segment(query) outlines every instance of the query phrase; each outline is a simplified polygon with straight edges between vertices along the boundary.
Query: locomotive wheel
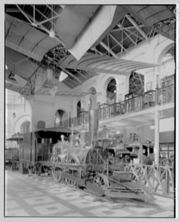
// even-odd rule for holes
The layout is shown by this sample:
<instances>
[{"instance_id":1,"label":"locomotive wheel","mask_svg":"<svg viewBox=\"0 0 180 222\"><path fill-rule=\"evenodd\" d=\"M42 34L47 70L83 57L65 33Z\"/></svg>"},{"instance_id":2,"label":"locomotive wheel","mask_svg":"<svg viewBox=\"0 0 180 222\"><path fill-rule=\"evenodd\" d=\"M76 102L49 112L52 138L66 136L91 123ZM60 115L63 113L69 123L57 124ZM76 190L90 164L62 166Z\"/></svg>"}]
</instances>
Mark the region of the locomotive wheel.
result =
<instances>
[{"instance_id":1,"label":"locomotive wheel","mask_svg":"<svg viewBox=\"0 0 180 222\"><path fill-rule=\"evenodd\" d=\"M93 181L91 182L87 182L87 188L90 192L95 194L97 196L104 196L105 194L106 189L109 185L108 179L105 175L101 174L97 174L93 179Z\"/></svg>"},{"instance_id":2,"label":"locomotive wheel","mask_svg":"<svg viewBox=\"0 0 180 222\"><path fill-rule=\"evenodd\" d=\"M100 187L107 188L109 186L109 182L107 177L103 174L98 174L94 177L93 182L94 183L100 186Z\"/></svg>"},{"instance_id":3,"label":"locomotive wheel","mask_svg":"<svg viewBox=\"0 0 180 222\"><path fill-rule=\"evenodd\" d=\"M57 182L60 182L62 179L62 170L60 168L56 167L55 166L52 170L53 179Z\"/></svg>"}]
</instances>

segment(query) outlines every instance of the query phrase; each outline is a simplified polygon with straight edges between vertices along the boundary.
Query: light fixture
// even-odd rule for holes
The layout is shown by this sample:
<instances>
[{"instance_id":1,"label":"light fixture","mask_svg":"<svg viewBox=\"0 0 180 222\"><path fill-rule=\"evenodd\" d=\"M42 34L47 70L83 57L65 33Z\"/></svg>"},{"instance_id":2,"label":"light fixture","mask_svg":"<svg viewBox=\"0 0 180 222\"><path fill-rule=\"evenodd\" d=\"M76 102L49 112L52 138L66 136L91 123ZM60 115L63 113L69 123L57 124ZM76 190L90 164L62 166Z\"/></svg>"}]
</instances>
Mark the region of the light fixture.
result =
<instances>
[{"instance_id":1,"label":"light fixture","mask_svg":"<svg viewBox=\"0 0 180 222\"><path fill-rule=\"evenodd\" d=\"M67 78L68 76L65 72L61 71L60 73L59 80L61 82Z\"/></svg>"},{"instance_id":2,"label":"light fixture","mask_svg":"<svg viewBox=\"0 0 180 222\"><path fill-rule=\"evenodd\" d=\"M8 67L6 63L5 68L7 71L8 69Z\"/></svg>"}]
</instances>

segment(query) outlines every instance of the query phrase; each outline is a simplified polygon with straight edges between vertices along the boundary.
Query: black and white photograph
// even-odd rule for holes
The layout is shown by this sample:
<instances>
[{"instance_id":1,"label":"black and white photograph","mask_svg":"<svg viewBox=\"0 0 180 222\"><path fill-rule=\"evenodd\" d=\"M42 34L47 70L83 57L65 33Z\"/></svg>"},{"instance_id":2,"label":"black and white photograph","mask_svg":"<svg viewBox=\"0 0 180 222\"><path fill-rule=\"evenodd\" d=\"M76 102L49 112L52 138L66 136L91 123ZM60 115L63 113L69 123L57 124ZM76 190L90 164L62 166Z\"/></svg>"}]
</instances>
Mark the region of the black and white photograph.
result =
<instances>
[{"instance_id":1,"label":"black and white photograph","mask_svg":"<svg viewBox=\"0 0 180 222\"><path fill-rule=\"evenodd\" d=\"M178 4L171 1L159 4L135 1L130 4L108 2L108 4L89 2L85 4L79 3L38 2L32 4L20 2L3 3L4 36L4 59L3 63L4 81L4 123L3 163L4 167L2 177L4 177L3 192L3 220L10 219L18 221L29 218L33 221L40 219L48 221L55 218L61 220L102 219L119 219L133 221L133 219L166 219L167 222L178 217L178 185L177 176L178 166L177 125L178 119L177 114L177 59L179 47L178 43L177 26Z\"/></svg>"}]
</instances>

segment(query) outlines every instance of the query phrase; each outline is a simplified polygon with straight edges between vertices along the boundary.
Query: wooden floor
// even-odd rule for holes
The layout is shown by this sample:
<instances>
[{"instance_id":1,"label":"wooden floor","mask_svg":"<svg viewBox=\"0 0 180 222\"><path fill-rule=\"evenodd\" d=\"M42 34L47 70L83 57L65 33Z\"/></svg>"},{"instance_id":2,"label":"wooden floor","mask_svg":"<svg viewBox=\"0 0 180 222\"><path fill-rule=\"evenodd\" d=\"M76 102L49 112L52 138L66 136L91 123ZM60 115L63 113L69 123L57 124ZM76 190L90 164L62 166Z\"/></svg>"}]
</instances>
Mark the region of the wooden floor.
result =
<instances>
[{"instance_id":1,"label":"wooden floor","mask_svg":"<svg viewBox=\"0 0 180 222\"><path fill-rule=\"evenodd\" d=\"M5 200L4 209L5 217L71 217L81 217L85 218L94 217L104 217L117 218L121 217L126 218L140 218L138 217L148 218L152 217L159 218L174 218L174 200L160 197L155 197L155 202L151 204L133 200L122 200L115 201L99 198L85 192L63 184L54 182L51 177L42 177L34 175L33 176L23 175L16 171L11 171L7 170L5 174Z\"/></svg>"}]
</instances>

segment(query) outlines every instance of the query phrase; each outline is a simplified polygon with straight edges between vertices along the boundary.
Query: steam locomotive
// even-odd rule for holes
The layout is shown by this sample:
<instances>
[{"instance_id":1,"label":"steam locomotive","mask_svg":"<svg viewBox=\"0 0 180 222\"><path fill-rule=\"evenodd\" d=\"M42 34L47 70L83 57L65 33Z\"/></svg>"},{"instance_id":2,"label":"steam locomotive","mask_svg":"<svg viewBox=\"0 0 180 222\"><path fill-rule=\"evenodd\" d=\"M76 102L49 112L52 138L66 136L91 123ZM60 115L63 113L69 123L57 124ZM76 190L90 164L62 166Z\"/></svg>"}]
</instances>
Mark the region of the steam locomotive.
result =
<instances>
[{"instance_id":1,"label":"steam locomotive","mask_svg":"<svg viewBox=\"0 0 180 222\"><path fill-rule=\"evenodd\" d=\"M48 174L52 174L53 179L57 182L63 182L86 190L98 196L107 196L113 198L132 198L147 201L153 200L152 196L146 188L136 181L133 173L126 170L126 165L127 161L137 157L136 155L127 149L121 147L117 147L112 139L99 139L93 140L92 146L75 146L66 141L59 141L60 135L64 135L68 140L70 136L70 130L65 130L52 128L50 129L39 130L33 133L24 134L23 139L19 141L19 153L20 169L22 173L27 173L30 171L39 174L47 173Z\"/></svg>"},{"instance_id":2,"label":"steam locomotive","mask_svg":"<svg viewBox=\"0 0 180 222\"><path fill-rule=\"evenodd\" d=\"M135 179L135 175L131 172L127 171L124 163L125 159L124 157L128 155L132 160L133 158L130 151L119 149L112 144L112 140L104 139L97 139L98 123L98 112L93 102L91 102L89 113L89 146L84 147L80 145L76 147L73 144L66 141L59 141L60 135L64 135L69 140L71 133L70 129L60 128L62 127L38 130L36 132L25 134L23 140L20 145L20 169L22 173L26 173L31 170L38 174L44 172L51 172L54 180L58 182L63 182L77 187L83 189L85 189L98 196L107 196L113 198L132 198L147 201L152 201L153 198L150 192ZM95 95L93 94L91 99L93 100Z\"/></svg>"},{"instance_id":3,"label":"steam locomotive","mask_svg":"<svg viewBox=\"0 0 180 222\"><path fill-rule=\"evenodd\" d=\"M130 198L137 199L145 201L152 201L153 199L152 195L148 191L145 187L135 180L133 173L126 171L125 165L122 159L121 159L112 151L116 149L111 146L112 140L105 139L95 140L94 146L85 148L72 148L64 149L63 146L54 147L52 159L52 174L55 181L59 182L63 182L80 188L85 189L94 194L98 196L107 196L111 198Z\"/></svg>"}]
</instances>

